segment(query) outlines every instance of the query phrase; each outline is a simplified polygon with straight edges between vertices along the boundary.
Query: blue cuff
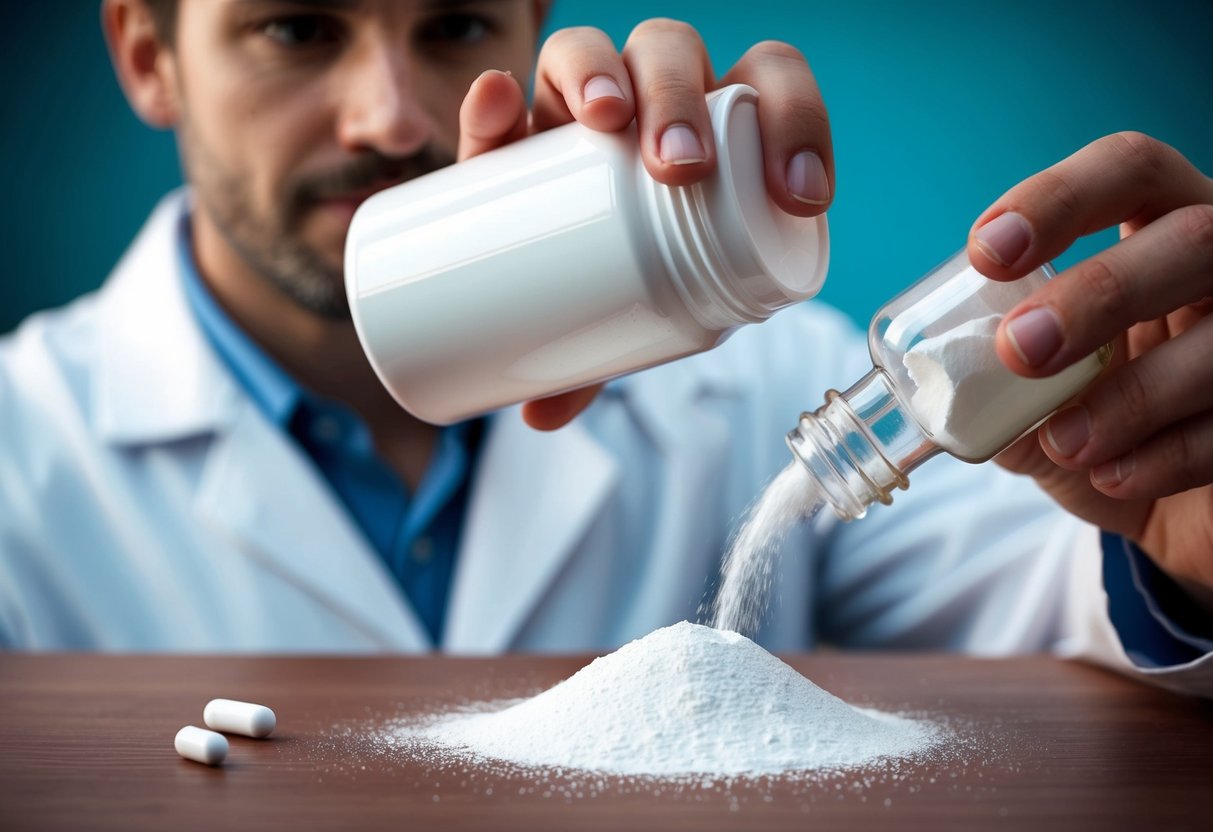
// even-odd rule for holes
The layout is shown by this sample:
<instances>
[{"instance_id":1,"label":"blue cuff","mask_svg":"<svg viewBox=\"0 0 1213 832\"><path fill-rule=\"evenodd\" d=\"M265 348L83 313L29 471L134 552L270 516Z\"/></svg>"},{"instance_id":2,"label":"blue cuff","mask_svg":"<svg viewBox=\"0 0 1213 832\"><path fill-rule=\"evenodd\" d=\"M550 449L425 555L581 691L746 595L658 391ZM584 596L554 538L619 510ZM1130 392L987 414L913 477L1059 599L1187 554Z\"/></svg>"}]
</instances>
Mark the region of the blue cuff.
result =
<instances>
[{"instance_id":1,"label":"blue cuff","mask_svg":"<svg viewBox=\"0 0 1213 832\"><path fill-rule=\"evenodd\" d=\"M1213 651L1213 619L1146 555L1126 538L1107 532L1101 532L1105 589L1109 599L1109 615L1129 658L1140 668L1158 668L1189 663Z\"/></svg>"}]
</instances>

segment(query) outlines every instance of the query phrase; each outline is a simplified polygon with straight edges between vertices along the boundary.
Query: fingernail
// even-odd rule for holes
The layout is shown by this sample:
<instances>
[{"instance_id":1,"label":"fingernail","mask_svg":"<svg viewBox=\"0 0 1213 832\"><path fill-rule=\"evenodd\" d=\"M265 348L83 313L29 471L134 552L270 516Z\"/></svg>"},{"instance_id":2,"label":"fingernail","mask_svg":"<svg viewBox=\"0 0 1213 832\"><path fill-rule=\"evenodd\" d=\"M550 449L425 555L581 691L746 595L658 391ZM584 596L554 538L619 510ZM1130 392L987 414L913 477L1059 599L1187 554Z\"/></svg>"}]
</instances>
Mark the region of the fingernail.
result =
<instances>
[{"instance_id":1,"label":"fingernail","mask_svg":"<svg viewBox=\"0 0 1213 832\"><path fill-rule=\"evenodd\" d=\"M982 252L1003 266L1009 266L1018 260L1028 247L1031 241L1032 230L1026 219L1020 214L1013 212L1006 212L987 223L975 231L975 242Z\"/></svg>"},{"instance_id":2,"label":"fingernail","mask_svg":"<svg viewBox=\"0 0 1213 832\"><path fill-rule=\"evenodd\" d=\"M1010 343L1021 360L1030 367L1038 367L1044 365L1058 350L1063 342L1060 318L1048 307L1042 306L1028 310L1007 323L1006 330Z\"/></svg>"},{"instance_id":3,"label":"fingernail","mask_svg":"<svg viewBox=\"0 0 1213 832\"><path fill-rule=\"evenodd\" d=\"M660 157L663 162L674 165L682 165L698 163L707 160L702 144L693 129L688 124L678 123L667 128L661 137L659 151Z\"/></svg>"},{"instance_id":4,"label":"fingernail","mask_svg":"<svg viewBox=\"0 0 1213 832\"><path fill-rule=\"evenodd\" d=\"M826 205L830 200L829 184L823 162L816 152L804 151L792 157L787 164L786 181L789 193L795 200L812 205Z\"/></svg>"},{"instance_id":5,"label":"fingernail","mask_svg":"<svg viewBox=\"0 0 1213 832\"><path fill-rule=\"evenodd\" d=\"M1106 487L1119 484L1131 476L1135 468L1135 454L1131 452L1124 456L1111 462L1104 463L1094 468L1091 475L1095 485Z\"/></svg>"},{"instance_id":6,"label":"fingernail","mask_svg":"<svg viewBox=\"0 0 1213 832\"><path fill-rule=\"evenodd\" d=\"M622 100L626 98L622 90L613 78L603 75L593 77L583 86L583 102L588 103L603 98L613 98Z\"/></svg>"},{"instance_id":7,"label":"fingernail","mask_svg":"<svg viewBox=\"0 0 1213 832\"><path fill-rule=\"evenodd\" d=\"M1046 425L1046 436L1049 443L1057 453L1064 457L1073 457L1087 444L1091 435L1091 422L1088 410L1082 406L1076 406L1064 410L1051 418Z\"/></svg>"}]
</instances>

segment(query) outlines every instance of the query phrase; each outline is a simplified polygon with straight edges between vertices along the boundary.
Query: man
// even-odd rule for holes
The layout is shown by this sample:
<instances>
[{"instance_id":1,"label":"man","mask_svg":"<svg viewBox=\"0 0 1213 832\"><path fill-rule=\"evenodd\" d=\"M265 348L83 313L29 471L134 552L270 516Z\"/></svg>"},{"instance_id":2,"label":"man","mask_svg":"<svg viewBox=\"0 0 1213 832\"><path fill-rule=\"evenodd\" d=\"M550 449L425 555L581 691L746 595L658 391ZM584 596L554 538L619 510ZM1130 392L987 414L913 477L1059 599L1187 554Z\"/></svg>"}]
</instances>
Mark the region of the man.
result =
<instances>
[{"instance_id":1,"label":"man","mask_svg":"<svg viewBox=\"0 0 1213 832\"><path fill-rule=\"evenodd\" d=\"M637 120L646 169L665 184L693 183L715 165L703 93L716 85L743 81L758 89L768 192L785 211L807 216L826 210L834 189L825 109L804 58L783 43L758 44L717 81L698 37L687 25L657 19L638 26L621 55L600 31L571 29L550 37L539 56L531 113L522 93L546 4L531 1L105 0L102 16L118 76L135 111L151 125L176 129L190 189L163 202L104 288L63 311L30 321L0 348L0 635L15 648L309 651L443 648L455 652L605 649L692 614L739 511L789 458L781 437L810 396L860 377L868 362L861 340L840 317L810 304L740 332L717 351L615 382L441 430L409 418L380 387L359 348L344 302L341 249L352 211L370 192L571 119L608 131ZM1030 474L1072 514L1061 513L1028 479L941 459L916 474L912 489L862 522L798 529L778 572L781 597L760 637L769 648L806 647L823 638L843 645L930 646L994 653L1047 647L1092 656L1179 689L1213 693L1203 596L1211 585L1209 388L1183 345L1208 336L1199 299L1208 295L1210 183L1174 152L1142 137L1112 137L1008 193L976 225L969 252L978 266L1000 280L1017 278L1080 233L1124 219L1136 233L1009 314L999 346L1005 362L1026 375L1052 372L1134 325L1118 353L1142 359L1117 368L1075 408L1005 454L1007 467ZM1182 470L1165 465L1177 441L1194 450Z\"/></svg>"}]
</instances>

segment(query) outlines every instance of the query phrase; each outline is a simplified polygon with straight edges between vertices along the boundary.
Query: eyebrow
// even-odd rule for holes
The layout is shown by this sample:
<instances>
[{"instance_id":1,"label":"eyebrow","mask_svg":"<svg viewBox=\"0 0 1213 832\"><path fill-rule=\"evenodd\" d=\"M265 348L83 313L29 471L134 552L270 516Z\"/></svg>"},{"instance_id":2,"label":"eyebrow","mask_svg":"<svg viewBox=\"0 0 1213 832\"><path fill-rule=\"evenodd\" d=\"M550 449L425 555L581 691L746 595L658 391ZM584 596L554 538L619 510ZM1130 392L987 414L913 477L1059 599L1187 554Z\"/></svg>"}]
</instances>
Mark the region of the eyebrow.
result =
<instances>
[{"instance_id":1,"label":"eyebrow","mask_svg":"<svg viewBox=\"0 0 1213 832\"><path fill-rule=\"evenodd\" d=\"M362 4L362 0L233 0L234 4L240 6L298 6L324 8L351 8Z\"/></svg>"},{"instance_id":2,"label":"eyebrow","mask_svg":"<svg viewBox=\"0 0 1213 832\"><path fill-rule=\"evenodd\" d=\"M245 6L260 6L271 5L313 7L320 9L348 9L366 5L366 0L234 0L236 5ZM454 7L502 2L502 0L421 0L416 4L427 9Z\"/></svg>"}]
</instances>

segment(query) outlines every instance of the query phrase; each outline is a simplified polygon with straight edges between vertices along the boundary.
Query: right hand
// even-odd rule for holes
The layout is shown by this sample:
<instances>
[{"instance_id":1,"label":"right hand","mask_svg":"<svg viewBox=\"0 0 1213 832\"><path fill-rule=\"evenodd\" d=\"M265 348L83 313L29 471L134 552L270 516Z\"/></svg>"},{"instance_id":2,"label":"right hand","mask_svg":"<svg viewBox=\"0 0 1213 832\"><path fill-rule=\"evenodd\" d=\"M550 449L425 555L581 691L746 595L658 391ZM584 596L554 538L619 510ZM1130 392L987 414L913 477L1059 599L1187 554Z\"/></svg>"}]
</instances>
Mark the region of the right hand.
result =
<instances>
[{"instance_id":1,"label":"right hand","mask_svg":"<svg viewBox=\"0 0 1213 832\"><path fill-rule=\"evenodd\" d=\"M1121 242L1069 268L1010 311L1000 329L998 349L1004 364L1023 377L1050 376L1107 342L1115 342L1114 364L1073 403L1049 420L1034 437L1026 437L998 458L1005 467L1031 475L1066 509L1092 523L1133 540L1164 570L1213 610L1213 350L1213 182L1173 148L1141 134L1127 133L1102 138L1008 191L976 222L969 251L975 266L993 279L1013 280L1061 253L1078 237L1119 223Z\"/></svg>"}]
</instances>

